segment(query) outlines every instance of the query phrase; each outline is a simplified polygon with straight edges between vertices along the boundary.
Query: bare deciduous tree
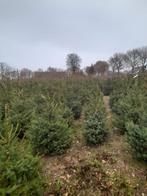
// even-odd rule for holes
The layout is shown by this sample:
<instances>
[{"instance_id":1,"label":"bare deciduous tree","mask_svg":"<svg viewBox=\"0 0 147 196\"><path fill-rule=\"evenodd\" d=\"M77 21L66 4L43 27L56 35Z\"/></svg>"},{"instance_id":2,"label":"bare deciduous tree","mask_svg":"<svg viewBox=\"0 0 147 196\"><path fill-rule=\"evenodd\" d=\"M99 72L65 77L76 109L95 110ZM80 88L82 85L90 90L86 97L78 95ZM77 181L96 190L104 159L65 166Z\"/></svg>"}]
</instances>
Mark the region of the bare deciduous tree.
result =
<instances>
[{"instance_id":1,"label":"bare deciduous tree","mask_svg":"<svg viewBox=\"0 0 147 196\"><path fill-rule=\"evenodd\" d=\"M79 71L80 69L81 58L76 54L74 53L69 54L67 55L66 64L69 70L73 73L75 73Z\"/></svg>"},{"instance_id":2,"label":"bare deciduous tree","mask_svg":"<svg viewBox=\"0 0 147 196\"><path fill-rule=\"evenodd\" d=\"M134 50L129 50L124 57L124 61L125 61L127 67L130 68L131 68L131 70L132 74L136 71L134 70L138 68L140 63L139 60L139 50L137 49L132 49Z\"/></svg>"},{"instance_id":3,"label":"bare deciduous tree","mask_svg":"<svg viewBox=\"0 0 147 196\"><path fill-rule=\"evenodd\" d=\"M142 73L143 72L144 72L147 67L147 47L141 47L143 48L139 48L138 51L139 59Z\"/></svg>"},{"instance_id":4,"label":"bare deciduous tree","mask_svg":"<svg viewBox=\"0 0 147 196\"><path fill-rule=\"evenodd\" d=\"M91 66L87 66L85 69L86 73L89 75L94 75L96 73L94 67L94 65L92 63Z\"/></svg>"},{"instance_id":5,"label":"bare deciduous tree","mask_svg":"<svg viewBox=\"0 0 147 196\"><path fill-rule=\"evenodd\" d=\"M10 78L10 73L12 72L12 68L10 66L3 62L1 62L0 65L0 79Z\"/></svg>"},{"instance_id":6,"label":"bare deciduous tree","mask_svg":"<svg viewBox=\"0 0 147 196\"><path fill-rule=\"evenodd\" d=\"M109 63L112 69L113 73L114 73L116 70L118 75L119 75L121 70L124 68L124 54L122 53L116 53L109 59Z\"/></svg>"}]
</instances>

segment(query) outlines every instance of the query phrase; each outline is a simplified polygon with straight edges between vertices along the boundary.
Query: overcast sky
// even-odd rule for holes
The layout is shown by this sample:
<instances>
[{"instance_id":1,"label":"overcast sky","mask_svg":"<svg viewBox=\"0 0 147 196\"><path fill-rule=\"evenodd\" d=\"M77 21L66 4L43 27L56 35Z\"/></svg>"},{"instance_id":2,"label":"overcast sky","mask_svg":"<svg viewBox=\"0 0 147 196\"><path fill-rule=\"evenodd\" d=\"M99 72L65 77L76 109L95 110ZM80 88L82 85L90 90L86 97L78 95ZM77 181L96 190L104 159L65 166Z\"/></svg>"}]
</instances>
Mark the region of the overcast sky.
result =
<instances>
[{"instance_id":1,"label":"overcast sky","mask_svg":"<svg viewBox=\"0 0 147 196\"><path fill-rule=\"evenodd\" d=\"M67 54L73 52L78 54L82 59L82 67L89 65L100 59L107 60L114 52L124 52L128 49L147 45L147 0L0 0L0 62L6 62L11 65L19 68L26 67L30 68L34 70L38 69L39 67L45 70L48 66L52 66L60 68L66 68L65 59Z\"/></svg>"}]
</instances>

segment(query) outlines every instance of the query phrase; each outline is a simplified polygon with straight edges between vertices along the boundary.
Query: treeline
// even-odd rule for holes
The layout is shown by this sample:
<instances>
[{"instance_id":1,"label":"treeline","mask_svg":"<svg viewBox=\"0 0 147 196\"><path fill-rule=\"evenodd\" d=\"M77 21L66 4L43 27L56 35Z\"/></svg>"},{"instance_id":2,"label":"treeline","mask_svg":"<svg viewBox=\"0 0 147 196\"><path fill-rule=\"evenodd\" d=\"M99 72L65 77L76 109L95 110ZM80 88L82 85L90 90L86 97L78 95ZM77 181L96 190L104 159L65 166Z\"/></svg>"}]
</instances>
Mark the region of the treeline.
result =
<instances>
[{"instance_id":1,"label":"treeline","mask_svg":"<svg viewBox=\"0 0 147 196\"><path fill-rule=\"evenodd\" d=\"M117 72L118 76L120 74L121 70L128 72L132 74L136 73L137 72L144 72L146 70L147 66L147 47L141 47L143 48L138 48L130 50L125 53L117 53L112 56L109 60L109 64L111 67L113 71L113 72Z\"/></svg>"},{"instance_id":2,"label":"treeline","mask_svg":"<svg viewBox=\"0 0 147 196\"><path fill-rule=\"evenodd\" d=\"M65 70L55 68L50 66L44 72L43 70L39 68L38 70L34 71L31 70L27 68L20 69L22 70L15 69L5 63L1 62L0 65L0 79L10 78L11 79L17 79L22 78L20 79L41 78L62 78L67 77L73 74L76 75L102 77L107 77L105 78L111 77L130 74L135 75L139 73L143 73L146 71L147 67L147 46L139 48L137 48L130 50L129 50L125 53L116 53L106 61L102 61L100 60L95 63L88 66L83 69L81 69L81 63L82 61L80 57L76 54L72 53L67 55L66 60L67 69Z\"/></svg>"},{"instance_id":3,"label":"treeline","mask_svg":"<svg viewBox=\"0 0 147 196\"><path fill-rule=\"evenodd\" d=\"M99 76L104 75L111 76L115 76L131 74L134 75L139 73L143 73L146 71L147 67L147 47L145 46L146 47L137 48L130 50L129 50L125 53L115 53L112 57L111 56L107 62L103 61L98 61L93 65L86 67L86 73L89 75L93 75L97 74Z\"/></svg>"}]
</instances>

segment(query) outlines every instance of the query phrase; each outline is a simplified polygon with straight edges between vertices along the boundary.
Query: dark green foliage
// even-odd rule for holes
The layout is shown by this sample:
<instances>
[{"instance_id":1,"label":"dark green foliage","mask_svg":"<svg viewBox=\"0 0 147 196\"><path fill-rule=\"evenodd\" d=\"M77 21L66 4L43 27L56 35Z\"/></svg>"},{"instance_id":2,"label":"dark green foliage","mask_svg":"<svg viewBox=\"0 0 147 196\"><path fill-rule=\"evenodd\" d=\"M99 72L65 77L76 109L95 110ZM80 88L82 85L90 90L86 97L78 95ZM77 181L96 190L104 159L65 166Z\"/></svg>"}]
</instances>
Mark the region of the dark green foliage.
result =
<instances>
[{"instance_id":1,"label":"dark green foliage","mask_svg":"<svg viewBox=\"0 0 147 196\"><path fill-rule=\"evenodd\" d=\"M0 103L0 134L2 134L2 107Z\"/></svg>"},{"instance_id":2,"label":"dark green foliage","mask_svg":"<svg viewBox=\"0 0 147 196\"><path fill-rule=\"evenodd\" d=\"M43 195L43 180L40 174L40 170L39 161L38 157L34 157L28 147L23 143L19 143L19 142L16 137L17 129L15 130L14 131L12 126L11 130L9 126L6 122L5 126L5 130L3 131L3 135L0 135L0 195L35 195L33 196L39 195L37 196Z\"/></svg>"},{"instance_id":3,"label":"dark green foliage","mask_svg":"<svg viewBox=\"0 0 147 196\"><path fill-rule=\"evenodd\" d=\"M30 108L31 104L29 100L24 100L20 98L17 98L12 102L11 107L9 113L11 121L12 124L16 127L17 123L19 126L19 138L22 138L25 134L25 133L29 128L31 120L32 114L32 109Z\"/></svg>"},{"instance_id":4,"label":"dark green foliage","mask_svg":"<svg viewBox=\"0 0 147 196\"><path fill-rule=\"evenodd\" d=\"M112 109L115 114L115 125L120 129L123 134L124 132L125 134L126 130L125 126L127 122L132 121L135 123L133 124L138 124L140 125L147 126L147 120L146 122L147 114L147 101L146 103L147 98L144 93L144 91L138 87L136 86L131 86L133 87L129 89L125 92L120 93L120 89L117 91L113 92L112 96L111 97L111 103Z\"/></svg>"},{"instance_id":5,"label":"dark green foliage","mask_svg":"<svg viewBox=\"0 0 147 196\"><path fill-rule=\"evenodd\" d=\"M123 99L132 88L132 86L134 83L134 81L132 81L132 78L119 78L114 80L113 81L113 90L110 95L110 105L112 109L113 112L115 112L115 107L117 107L118 103L117 105L117 101L119 101L122 97Z\"/></svg>"},{"instance_id":6,"label":"dark green foliage","mask_svg":"<svg viewBox=\"0 0 147 196\"><path fill-rule=\"evenodd\" d=\"M38 97L39 98L35 97L35 102L39 103L34 106L34 113L33 118L29 131L29 138L33 149L35 153L43 154L47 155L48 154L61 154L65 152L68 147L69 149L71 142L71 138L70 136L71 134L69 126L72 124L72 118L71 111L61 102L57 102L55 98L48 95L44 95L42 94Z\"/></svg>"},{"instance_id":7,"label":"dark green foliage","mask_svg":"<svg viewBox=\"0 0 147 196\"><path fill-rule=\"evenodd\" d=\"M113 80L111 79L106 79L108 80L103 80L99 81L100 86L101 90L105 96L109 96L113 90Z\"/></svg>"},{"instance_id":8,"label":"dark green foliage","mask_svg":"<svg viewBox=\"0 0 147 196\"><path fill-rule=\"evenodd\" d=\"M126 125L128 133L127 136L128 134L128 140L131 147L132 151L134 154L134 155L137 159L141 159L147 161L147 127L143 127L138 125L136 125L132 122L130 122Z\"/></svg>"},{"instance_id":9,"label":"dark green foliage","mask_svg":"<svg viewBox=\"0 0 147 196\"><path fill-rule=\"evenodd\" d=\"M73 116L72 111L63 103L65 102L57 101L55 98L56 94L52 97L48 96L50 95L46 95L40 94L42 95L34 96L33 104L34 106L34 118L39 117L43 118L49 121L56 120L64 119L68 124L70 127L72 124L73 120Z\"/></svg>"},{"instance_id":10,"label":"dark green foliage","mask_svg":"<svg viewBox=\"0 0 147 196\"><path fill-rule=\"evenodd\" d=\"M113 112L117 112L116 109L117 111L116 106L117 108L117 103L121 98L125 96L121 91L121 89L116 89L118 90L115 90L111 93L110 98L110 105L112 109Z\"/></svg>"},{"instance_id":11,"label":"dark green foliage","mask_svg":"<svg viewBox=\"0 0 147 196\"><path fill-rule=\"evenodd\" d=\"M70 86L67 90L65 94L65 103L68 108L72 111L74 119L76 120L80 118L81 117L82 107L82 100L81 95L79 91L79 87L78 89L77 86L73 86L72 89Z\"/></svg>"},{"instance_id":12,"label":"dark green foliage","mask_svg":"<svg viewBox=\"0 0 147 196\"><path fill-rule=\"evenodd\" d=\"M51 154L60 154L64 153L66 149L70 147L71 143L70 129L69 128L66 122L60 121L50 122L41 118L40 118L36 120L38 121L34 121L30 129L30 138L32 146L35 152L41 154L46 154L44 155Z\"/></svg>"},{"instance_id":13,"label":"dark green foliage","mask_svg":"<svg viewBox=\"0 0 147 196\"><path fill-rule=\"evenodd\" d=\"M92 145L97 145L103 143L105 140L107 135L106 128L106 117L104 105L102 96L99 90L97 89L94 90L89 96L89 98L84 110L85 126L84 134L87 144Z\"/></svg>"},{"instance_id":14,"label":"dark green foliage","mask_svg":"<svg viewBox=\"0 0 147 196\"><path fill-rule=\"evenodd\" d=\"M105 141L107 133L105 129L106 129L105 125L105 121L104 114L102 112L98 112L96 113L89 117L89 118L85 123L85 129L84 133L86 141L89 145L95 145L103 143Z\"/></svg>"},{"instance_id":15,"label":"dark green foliage","mask_svg":"<svg viewBox=\"0 0 147 196\"><path fill-rule=\"evenodd\" d=\"M102 95L99 89L95 88L97 89L93 89L92 91L89 91L89 95L87 97L87 101L83 110L85 111L83 111L84 113L84 118L87 119L92 115L98 111L102 110L100 111L105 112L103 101Z\"/></svg>"},{"instance_id":16,"label":"dark green foliage","mask_svg":"<svg viewBox=\"0 0 147 196\"><path fill-rule=\"evenodd\" d=\"M139 78L129 81L127 79L128 85L126 88L126 81L125 81L123 86L122 84L119 88L117 87L111 96L111 106L114 113L115 120L115 124L122 134L126 133L128 137L128 141L131 147L131 149L134 153L134 156L139 159L147 160L147 153L146 155L147 149L147 103L146 84L146 79L142 77L143 78Z\"/></svg>"},{"instance_id":17,"label":"dark green foliage","mask_svg":"<svg viewBox=\"0 0 147 196\"><path fill-rule=\"evenodd\" d=\"M72 100L69 104L70 105L68 105L71 110L73 114L73 116L75 120L80 118L82 110L82 107L80 101L76 100Z\"/></svg>"},{"instance_id":18,"label":"dark green foliage","mask_svg":"<svg viewBox=\"0 0 147 196\"><path fill-rule=\"evenodd\" d=\"M73 114L71 110L67 107L64 109L63 116L63 118L67 123L69 126L69 127L72 126L74 118L73 120Z\"/></svg>"}]
</instances>

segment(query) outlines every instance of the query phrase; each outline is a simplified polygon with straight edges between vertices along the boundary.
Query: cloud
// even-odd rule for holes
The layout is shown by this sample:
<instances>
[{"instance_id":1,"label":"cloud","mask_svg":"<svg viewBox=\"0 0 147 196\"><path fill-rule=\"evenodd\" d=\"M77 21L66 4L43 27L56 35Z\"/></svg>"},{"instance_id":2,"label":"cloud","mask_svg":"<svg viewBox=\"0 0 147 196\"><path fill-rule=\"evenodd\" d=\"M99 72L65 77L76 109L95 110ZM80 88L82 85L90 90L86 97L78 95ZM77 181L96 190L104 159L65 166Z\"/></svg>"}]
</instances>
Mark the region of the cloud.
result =
<instances>
[{"instance_id":1,"label":"cloud","mask_svg":"<svg viewBox=\"0 0 147 196\"><path fill-rule=\"evenodd\" d=\"M1 29L0 34L0 60L19 66L30 66L34 69L38 67L56 66L61 67L65 67L65 55L69 52L77 52L83 58L83 66L89 64L94 60L101 58L106 59L115 52L120 51L124 51L130 48L141 46L147 44L147 28L145 24L147 17L147 2L144 0L105 0L101 1L95 0L39 0L12 0L14 1L6 0L0 0L0 25Z\"/></svg>"}]
</instances>

